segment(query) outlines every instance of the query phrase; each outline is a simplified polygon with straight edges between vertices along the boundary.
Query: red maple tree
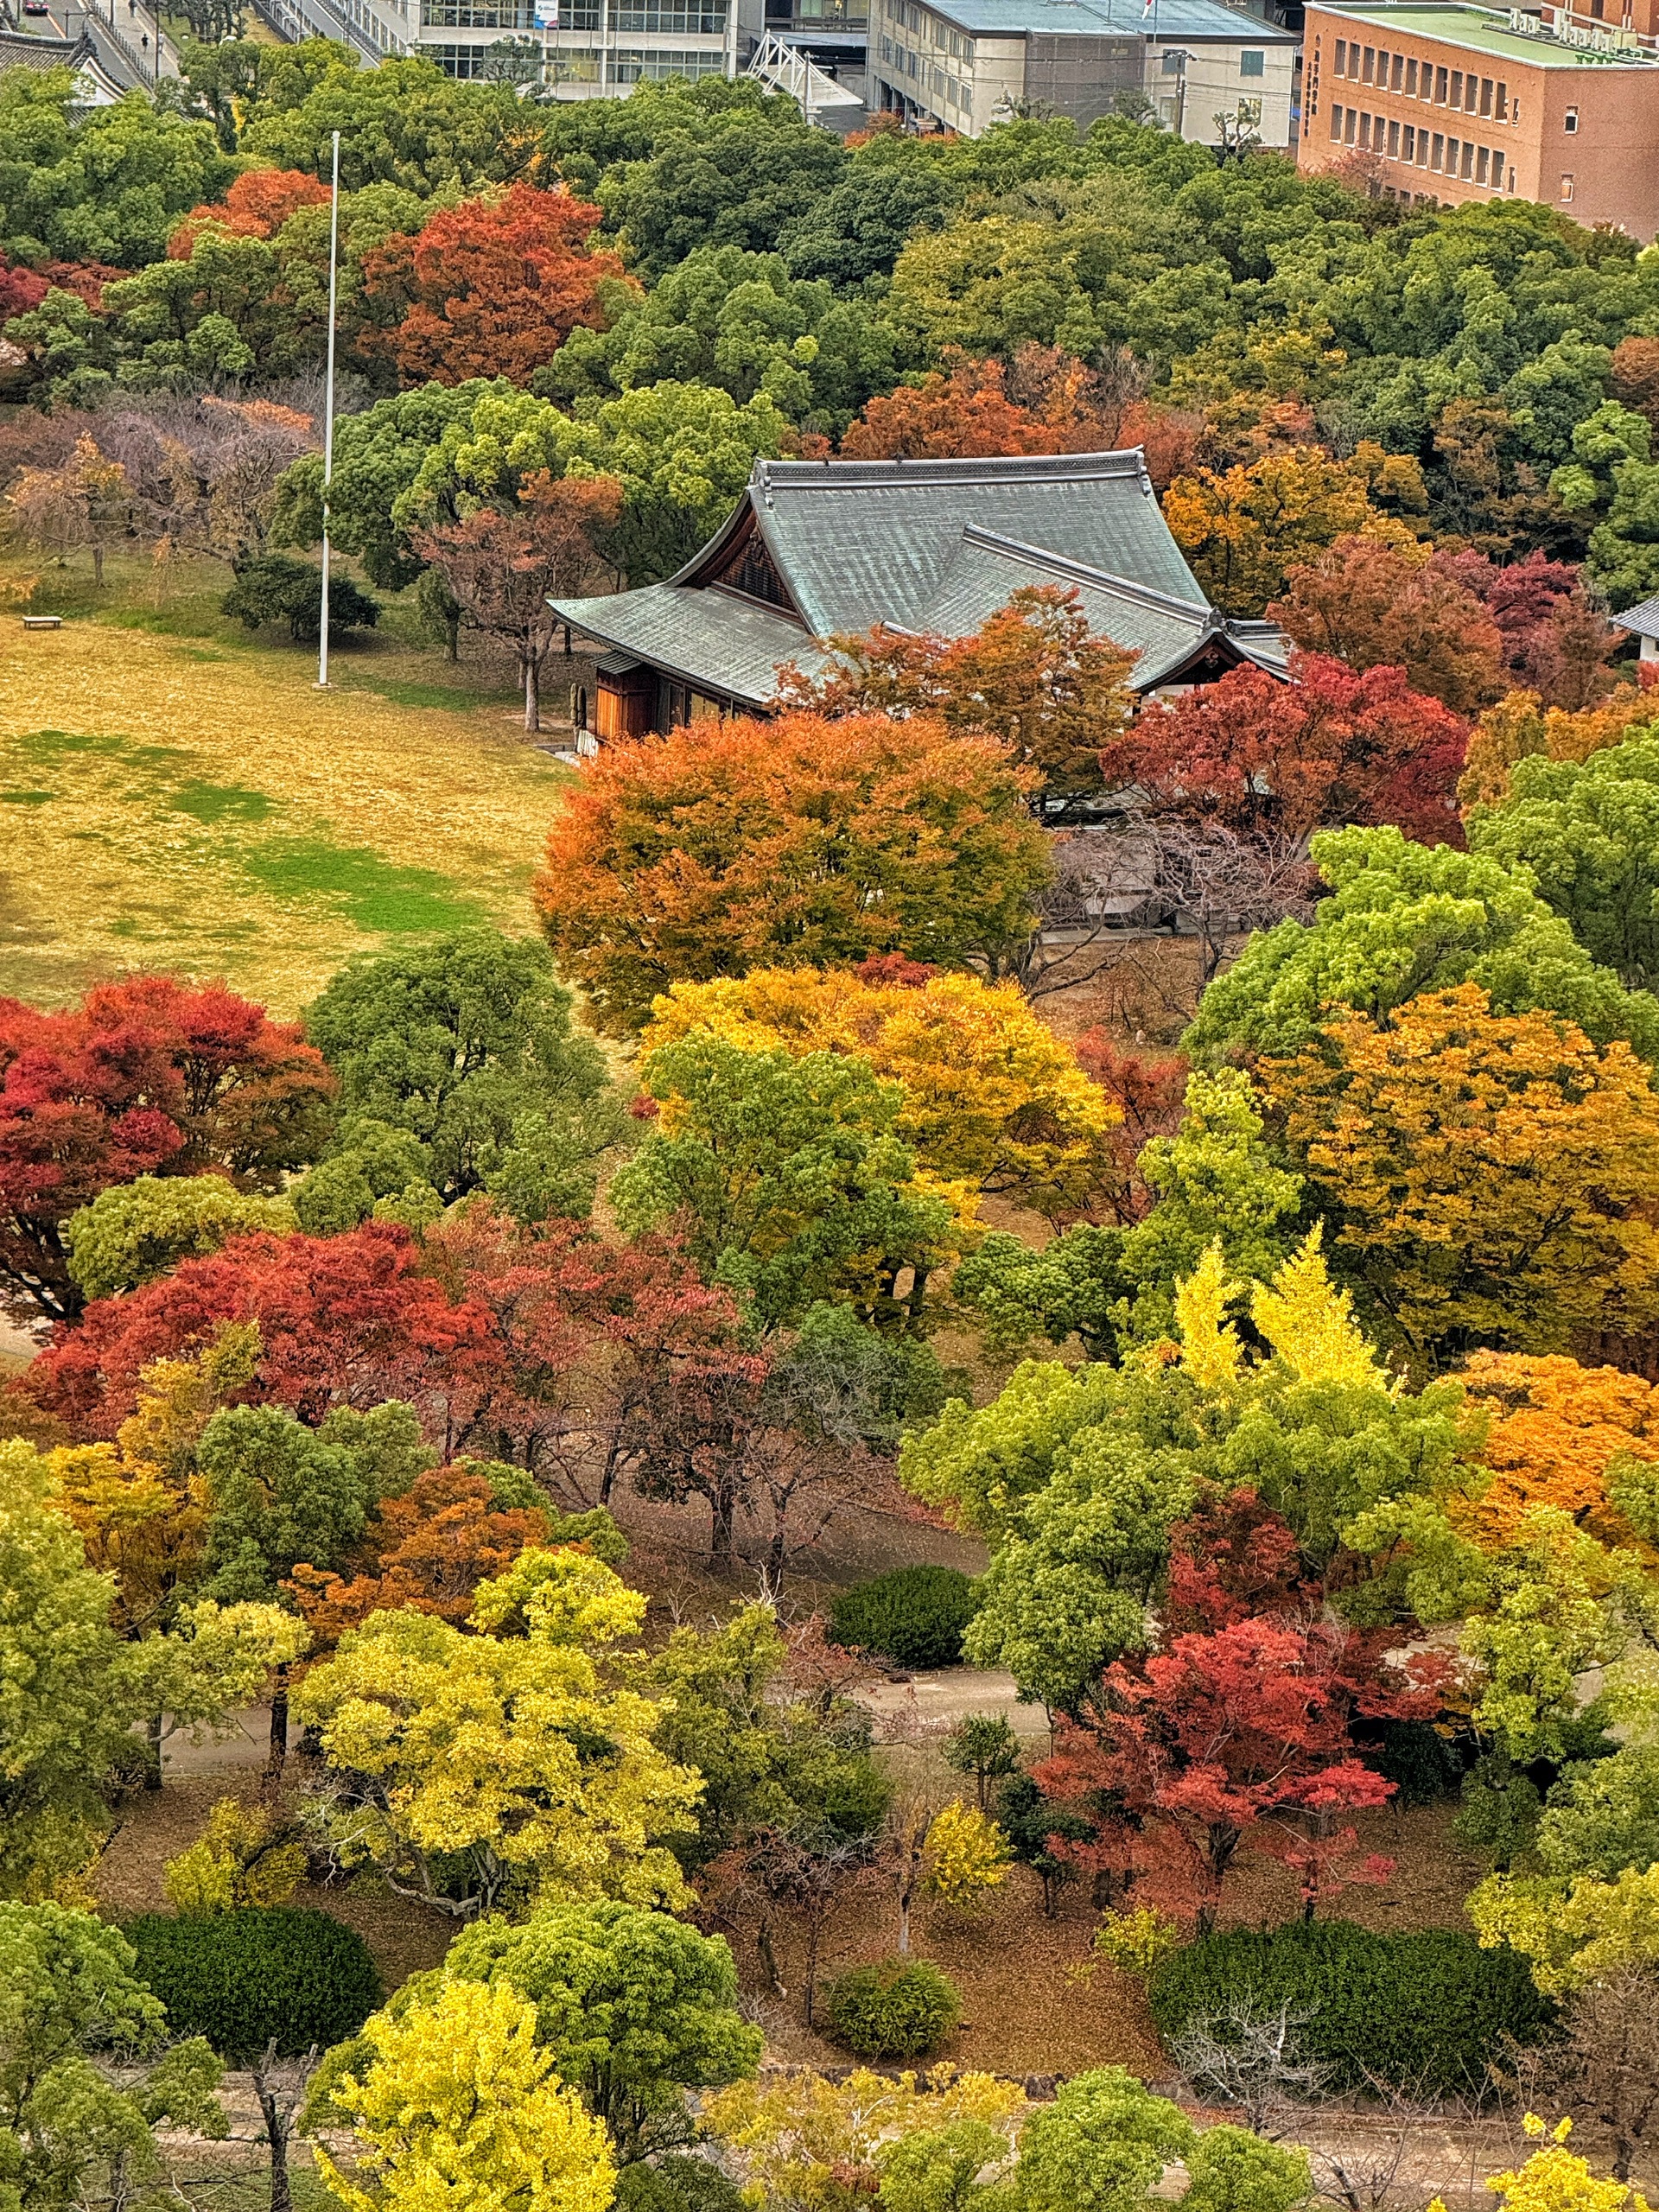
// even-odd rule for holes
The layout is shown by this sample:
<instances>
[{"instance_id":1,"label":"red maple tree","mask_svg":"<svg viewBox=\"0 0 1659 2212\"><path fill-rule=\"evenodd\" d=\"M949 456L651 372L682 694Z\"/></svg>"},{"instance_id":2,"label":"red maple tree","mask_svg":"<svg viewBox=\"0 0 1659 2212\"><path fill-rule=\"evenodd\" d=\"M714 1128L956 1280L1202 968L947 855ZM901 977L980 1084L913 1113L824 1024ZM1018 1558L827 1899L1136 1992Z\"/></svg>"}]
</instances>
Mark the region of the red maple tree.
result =
<instances>
[{"instance_id":1,"label":"red maple tree","mask_svg":"<svg viewBox=\"0 0 1659 2212\"><path fill-rule=\"evenodd\" d=\"M1537 691L1544 703L1576 712L1593 704L1612 690L1616 680L1608 663L1624 639L1586 595L1580 568L1534 551L1520 561L1499 566L1475 548L1439 551L1428 566L1447 576L1479 602L1497 631L1503 667L1510 686Z\"/></svg>"},{"instance_id":2,"label":"red maple tree","mask_svg":"<svg viewBox=\"0 0 1659 2212\"><path fill-rule=\"evenodd\" d=\"M1044 1794L1091 1820L1094 1837L1052 1847L1079 1865L1128 1878L1139 1894L1206 1932L1213 1925L1226 1877L1243 1847L1284 1864L1295 1877L1305 1917L1348 1885L1385 1882L1393 1861L1362 1852L1350 1815L1388 1802L1396 1787L1360 1758L1355 1725L1363 1719L1430 1719L1440 1707L1446 1669L1439 1657L1422 1656L1403 1671L1388 1656L1396 1634L1357 1631L1331 1617L1320 1580L1308 1573L1294 1531L1250 1487L1212 1494L1174 1531L1158 1652L1109 1669L1085 1717L1061 1724L1057 1753L1034 1771Z\"/></svg>"},{"instance_id":3,"label":"red maple tree","mask_svg":"<svg viewBox=\"0 0 1659 2212\"><path fill-rule=\"evenodd\" d=\"M474 1302L449 1300L441 1284L423 1270L421 1248L401 1224L373 1220L332 1239L261 1233L232 1240L214 1255L184 1262L174 1274L124 1296L96 1301L35 1360L26 1377L31 1395L85 1440L110 1438L135 1408L140 1371L154 1359L181 1356L202 1345L225 1320L257 1321L263 1343L249 1397L284 1406L313 1425L336 1405L366 1408L395 1397L416 1404L429 1433L441 1439L472 1422L498 1369L497 1347L490 1315Z\"/></svg>"},{"instance_id":4,"label":"red maple tree","mask_svg":"<svg viewBox=\"0 0 1659 2212\"><path fill-rule=\"evenodd\" d=\"M1109 1142L1118 1164L1119 1181L1112 1195L1117 1219L1126 1224L1142 1218L1153 1203L1153 1193L1136 1171L1142 1147L1154 1136L1173 1135L1180 1124L1189 1065L1180 1053L1145 1053L1122 1046L1105 1027L1096 1025L1074 1039L1073 1049L1082 1068L1117 1103L1122 1118L1109 1134Z\"/></svg>"},{"instance_id":5,"label":"red maple tree","mask_svg":"<svg viewBox=\"0 0 1659 2212\"><path fill-rule=\"evenodd\" d=\"M312 1158L324 1132L334 1078L296 1026L269 1021L263 1008L215 983L194 990L165 977L147 976L93 987L77 1008L45 1013L15 1000L0 1000L0 1292L16 1310L60 1319L79 1313L82 1296L68 1276L60 1230L69 1215L111 1186L144 1174L226 1173L245 1189L275 1187L282 1172Z\"/></svg>"},{"instance_id":6,"label":"red maple tree","mask_svg":"<svg viewBox=\"0 0 1659 2212\"><path fill-rule=\"evenodd\" d=\"M1102 747L1102 767L1109 785L1140 786L1155 809L1175 810L1245 830L1272 826L1281 836L1302 837L1325 825L1395 823L1420 842L1462 842L1454 796L1468 739L1467 726L1437 700L1414 692L1397 667L1378 666L1359 673L1325 654L1294 653L1288 684L1255 667L1241 667L1166 705L1149 702L1132 724Z\"/></svg>"},{"instance_id":7,"label":"red maple tree","mask_svg":"<svg viewBox=\"0 0 1659 2212\"><path fill-rule=\"evenodd\" d=\"M484 195L434 213L416 234L396 233L364 257L364 290L374 319L359 334L359 346L367 356L391 358L407 383L454 385L473 378L505 376L524 385L578 324L603 328L607 319L607 297L631 298L635 292L617 256L588 245L602 210L562 188L546 192L519 181L499 194Z\"/></svg>"}]
</instances>

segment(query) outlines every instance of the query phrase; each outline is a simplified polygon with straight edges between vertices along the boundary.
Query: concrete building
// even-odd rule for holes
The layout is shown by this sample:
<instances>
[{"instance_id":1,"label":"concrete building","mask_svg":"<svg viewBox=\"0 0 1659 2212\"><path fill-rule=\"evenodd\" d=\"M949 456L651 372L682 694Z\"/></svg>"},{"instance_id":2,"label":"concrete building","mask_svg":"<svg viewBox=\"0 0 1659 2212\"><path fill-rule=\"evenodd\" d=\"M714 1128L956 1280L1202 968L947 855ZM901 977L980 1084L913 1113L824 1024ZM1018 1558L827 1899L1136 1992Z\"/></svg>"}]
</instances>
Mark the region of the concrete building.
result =
<instances>
[{"instance_id":1,"label":"concrete building","mask_svg":"<svg viewBox=\"0 0 1659 2212\"><path fill-rule=\"evenodd\" d=\"M1219 143L1218 113L1234 117L1242 100L1260 105L1255 128L1270 149L1290 145L1297 40L1277 25L1219 0L870 0L867 102L926 128L944 128L973 137L1021 103L1038 102L1084 126L1113 111L1122 94L1146 94L1160 124L1196 143Z\"/></svg>"},{"instance_id":2,"label":"concrete building","mask_svg":"<svg viewBox=\"0 0 1659 2212\"><path fill-rule=\"evenodd\" d=\"M454 77L481 76L496 65L486 56L504 40L516 41L544 54L547 88L561 98L623 94L642 79L736 73L764 35L766 0L561 0L558 27L537 27L534 0L256 0L260 12L286 38L324 35L345 40L370 59L423 52Z\"/></svg>"},{"instance_id":3,"label":"concrete building","mask_svg":"<svg viewBox=\"0 0 1659 2212\"><path fill-rule=\"evenodd\" d=\"M1441 4L1333 5L1312 0L1306 15L1300 168L1358 169L1375 191L1432 206L1511 196L1554 205L1581 224L1618 226L1645 243L1659 233L1659 61L1652 28L1656 0L1591 0L1595 17L1548 6L1497 10L1446 0ZM1616 26L1599 11L1618 5L1623 20Z\"/></svg>"}]
</instances>

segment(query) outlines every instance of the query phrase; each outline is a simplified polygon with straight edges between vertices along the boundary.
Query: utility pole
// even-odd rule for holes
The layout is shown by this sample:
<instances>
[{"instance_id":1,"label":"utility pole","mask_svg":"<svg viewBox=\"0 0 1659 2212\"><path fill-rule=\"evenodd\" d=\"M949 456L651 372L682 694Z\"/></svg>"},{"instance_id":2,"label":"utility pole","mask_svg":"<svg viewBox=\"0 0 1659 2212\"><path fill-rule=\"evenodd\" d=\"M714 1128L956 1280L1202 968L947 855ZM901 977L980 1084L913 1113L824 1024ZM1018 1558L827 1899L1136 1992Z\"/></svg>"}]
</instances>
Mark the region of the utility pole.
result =
<instances>
[{"instance_id":1,"label":"utility pole","mask_svg":"<svg viewBox=\"0 0 1659 2212\"><path fill-rule=\"evenodd\" d=\"M330 537L329 532L335 372L335 333L337 302L340 131L332 133L332 180L323 489L322 493L322 543L318 689L328 687Z\"/></svg>"}]
</instances>

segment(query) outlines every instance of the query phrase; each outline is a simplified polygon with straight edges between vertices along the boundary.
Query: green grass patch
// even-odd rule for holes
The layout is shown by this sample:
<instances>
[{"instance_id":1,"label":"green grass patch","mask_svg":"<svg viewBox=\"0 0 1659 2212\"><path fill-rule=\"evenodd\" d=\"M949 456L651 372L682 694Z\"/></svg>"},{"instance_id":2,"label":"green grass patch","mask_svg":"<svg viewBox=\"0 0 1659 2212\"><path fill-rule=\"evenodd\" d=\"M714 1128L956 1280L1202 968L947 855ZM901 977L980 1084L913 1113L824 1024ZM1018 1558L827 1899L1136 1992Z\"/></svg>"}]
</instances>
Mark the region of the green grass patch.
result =
<instances>
[{"instance_id":1,"label":"green grass patch","mask_svg":"<svg viewBox=\"0 0 1659 2212\"><path fill-rule=\"evenodd\" d=\"M296 899L331 899L338 902L360 930L387 934L423 934L476 925L485 918L476 900L461 893L451 880L435 871L395 865L371 848L343 848L320 838L275 841L235 855L246 874L274 897Z\"/></svg>"},{"instance_id":2,"label":"green grass patch","mask_svg":"<svg viewBox=\"0 0 1659 2212\"><path fill-rule=\"evenodd\" d=\"M207 825L229 822L263 823L271 812L274 802L263 791L235 785L192 780L173 793L168 802L169 808Z\"/></svg>"},{"instance_id":3,"label":"green grass patch","mask_svg":"<svg viewBox=\"0 0 1659 2212\"><path fill-rule=\"evenodd\" d=\"M76 755L116 758L141 768L165 768L192 760L193 753L182 748L141 744L126 736L47 729L25 734L11 741L28 760L48 766Z\"/></svg>"},{"instance_id":4,"label":"green grass patch","mask_svg":"<svg viewBox=\"0 0 1659 2212\"><path fill-rule=\"evenodd\" d=\"M396 704L411 708L433 708L463 713L482 706L514 704L519 697L518 691L482 691L458 686L356 674L344 681L342 688L367 692Z\"/></svg>"},{"instance_id":5,"label":"green grass patch","mask_svg":"<svg viewBox=\"0 0 1659 2212\"><path fill-rule=\"evenodd\" d=\"M57 795L54 791L33 790L0 791L0 803L11 805L38 806L50 803Z\"/></svg>"}]
</instances>

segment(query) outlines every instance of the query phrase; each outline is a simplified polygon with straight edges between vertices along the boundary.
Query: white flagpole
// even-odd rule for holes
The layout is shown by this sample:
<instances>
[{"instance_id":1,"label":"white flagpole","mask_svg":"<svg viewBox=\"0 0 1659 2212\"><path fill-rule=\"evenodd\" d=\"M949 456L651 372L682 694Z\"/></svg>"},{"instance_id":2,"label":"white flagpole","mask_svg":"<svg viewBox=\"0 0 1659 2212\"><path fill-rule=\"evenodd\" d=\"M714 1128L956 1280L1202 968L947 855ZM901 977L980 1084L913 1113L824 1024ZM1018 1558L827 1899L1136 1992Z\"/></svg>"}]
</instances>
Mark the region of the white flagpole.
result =
<instances>
[{"instance_id":1,"label":"white flagpole","mask_svg":"<svg viewBox=\"0 0 1659 2212\"><path fill-rule=\"evenodd\" d=\"M330 540L329 536L329 501L331 487L335 373L335 333L337 296L340 131L333 132L332 182L323 491L322 495L322 543L318 689L328 687Z\"/></svg>"}]
</instances>

